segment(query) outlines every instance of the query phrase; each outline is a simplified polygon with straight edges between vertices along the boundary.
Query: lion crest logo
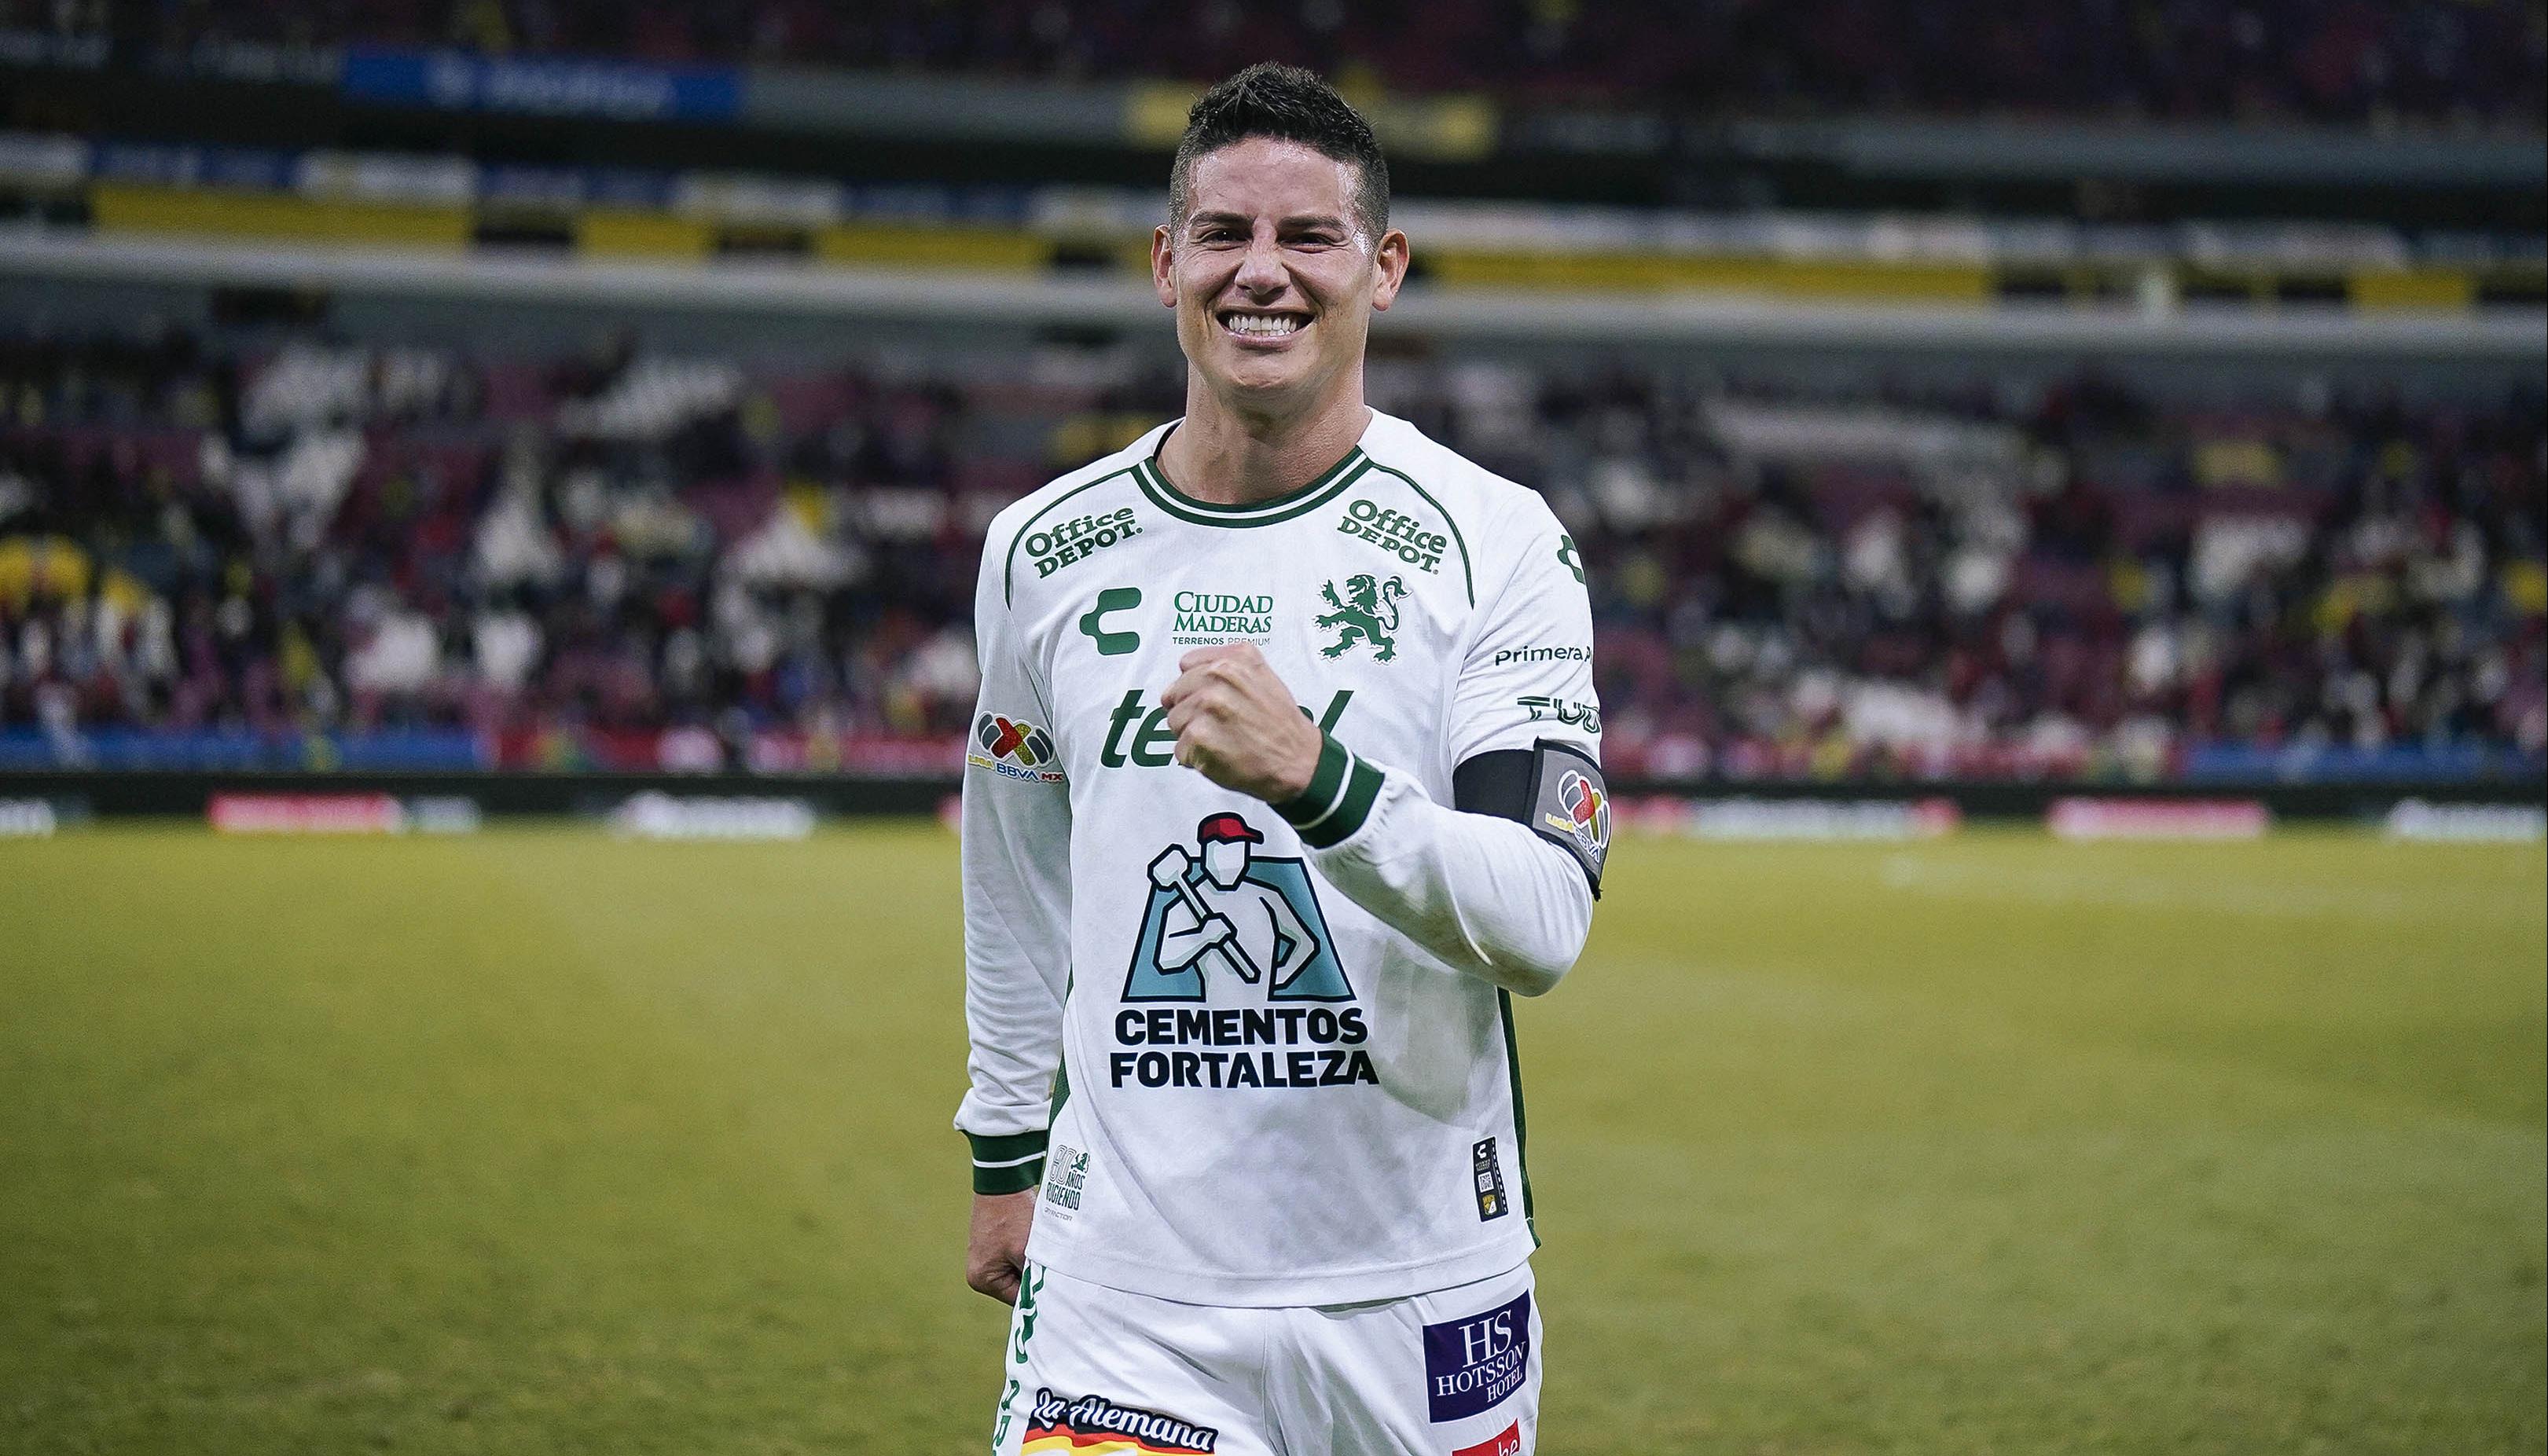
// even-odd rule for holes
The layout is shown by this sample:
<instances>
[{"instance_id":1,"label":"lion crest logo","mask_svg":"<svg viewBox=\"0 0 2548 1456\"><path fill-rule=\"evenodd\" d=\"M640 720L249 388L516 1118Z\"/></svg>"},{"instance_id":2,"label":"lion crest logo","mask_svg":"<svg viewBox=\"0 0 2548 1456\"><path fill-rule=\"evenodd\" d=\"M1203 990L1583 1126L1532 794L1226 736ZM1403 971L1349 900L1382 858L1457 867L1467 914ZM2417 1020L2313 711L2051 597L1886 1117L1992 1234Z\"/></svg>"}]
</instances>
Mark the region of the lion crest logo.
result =
<instances>
[{"instance_id":1,"label":"lion crest logo","mask_svg":"<svg viewBox=\"0 0 2548 1456\"><path fill-rule=\"evenodd\" d=\"M1409 592L1402 578L1393 575L1384 582L1369 573L1349 576L1341 598L1332 580L1320 587L1320 594L1332 609L1314 618L1318 628L1337 630L1337 640L1320 650L1322 657L1334 660L1359 643L1367 643L1374 648L1374 662L1389 662L1396 656L1394 633L1400 622L1398 602Z\"/></svg>"}]
</instances>

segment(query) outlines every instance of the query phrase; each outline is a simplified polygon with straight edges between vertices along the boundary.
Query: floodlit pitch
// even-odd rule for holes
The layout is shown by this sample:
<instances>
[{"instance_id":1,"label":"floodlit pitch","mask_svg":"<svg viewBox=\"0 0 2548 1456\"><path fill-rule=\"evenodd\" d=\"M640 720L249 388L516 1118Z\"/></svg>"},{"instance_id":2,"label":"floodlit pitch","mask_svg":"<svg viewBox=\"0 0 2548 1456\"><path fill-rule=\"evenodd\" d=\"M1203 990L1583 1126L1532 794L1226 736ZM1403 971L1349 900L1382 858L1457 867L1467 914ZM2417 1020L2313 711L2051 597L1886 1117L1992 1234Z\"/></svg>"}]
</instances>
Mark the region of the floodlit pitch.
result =
<instances>
[{"instance_id":1,"label":"floodlit pitch","mask_svg":"<svg viewBox=\"0 0 2548 1456\"><path fill-rule=\"evenodd\" d=\"M2538 1452L2548 1440L2548 864L2537 847L2394 846L2357 833L2287 831L2254 845L2077 845L1988 829L1915 846L1622 842L1584 965L1520 1017L1550 1370L1543 1453ZM448 839L234 841L188 829L96 829L0 844L0 1443L9 1451L974 1452L987 1434L1004 1313L961 1287L965 1149L947 1124L962 1082L954 840L935 825L829 830L790 846L619 843L579 825Z\"/></svg>"}]
</instances>

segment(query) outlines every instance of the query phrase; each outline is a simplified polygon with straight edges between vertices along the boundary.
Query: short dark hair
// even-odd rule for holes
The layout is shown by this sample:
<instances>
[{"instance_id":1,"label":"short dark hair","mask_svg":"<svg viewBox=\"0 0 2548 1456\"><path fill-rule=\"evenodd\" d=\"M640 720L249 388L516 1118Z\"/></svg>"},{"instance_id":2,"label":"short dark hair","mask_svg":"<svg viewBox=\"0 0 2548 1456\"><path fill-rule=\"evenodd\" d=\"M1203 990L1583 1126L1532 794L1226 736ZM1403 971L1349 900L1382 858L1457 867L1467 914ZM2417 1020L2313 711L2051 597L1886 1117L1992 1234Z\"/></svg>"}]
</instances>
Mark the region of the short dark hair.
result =
<instances>
[{"instance_id":1,"label":"short dark hair","mask_svg":"<svg viewBox=\"0 0 2548 1456\"><path fill-rule=\"evenodd\" d=\"M1189 211L1191 170L1198 158L1251 136L1294 141L1332 159L1356 166L1360 180L1353 200L1357 214L1376 239L1386 231L1390 207L1390 179L1386 161L1370 123L1316 74L1301 67L1260 61L1216 84L1195 103L1176 151L1170 182L1171 223L1181 223Z\"/></svg>"}]
</instances>

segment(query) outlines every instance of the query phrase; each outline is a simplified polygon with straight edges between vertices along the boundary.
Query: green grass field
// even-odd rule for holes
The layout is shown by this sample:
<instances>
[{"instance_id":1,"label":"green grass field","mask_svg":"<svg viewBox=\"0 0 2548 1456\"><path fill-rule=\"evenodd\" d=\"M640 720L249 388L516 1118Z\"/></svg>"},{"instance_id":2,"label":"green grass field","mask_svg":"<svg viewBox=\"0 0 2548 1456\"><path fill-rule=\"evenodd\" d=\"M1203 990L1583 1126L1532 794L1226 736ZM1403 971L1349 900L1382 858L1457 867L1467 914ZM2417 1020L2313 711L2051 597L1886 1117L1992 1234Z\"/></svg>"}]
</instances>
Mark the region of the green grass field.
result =
<instances>
[{"instance_id":1,"label":"green grass field","mask_svg":"<svg viewBox=\"0 0 2548 1456\"><path fill-rule=\"evenodd\" d=\"M1566 986L1520 1009L1548 1327L1544 1453L2538 1453L2548 1448L2548 934L2539 849L2403 847L2327 832L2226 847L2085 846L1980 831L1924 847L1731 847L1632 838L1619 849L1590 953ZM834 831L801 846L622 845L584 827L502 828L467 840L222 841L194 828L106 828L0 846L0 1452L972 1453L985 1447L1005 1311L962 1289L963 1147L947 1125L963 1079L954 839L918 825Z\"/></svg>"}]
</instances>

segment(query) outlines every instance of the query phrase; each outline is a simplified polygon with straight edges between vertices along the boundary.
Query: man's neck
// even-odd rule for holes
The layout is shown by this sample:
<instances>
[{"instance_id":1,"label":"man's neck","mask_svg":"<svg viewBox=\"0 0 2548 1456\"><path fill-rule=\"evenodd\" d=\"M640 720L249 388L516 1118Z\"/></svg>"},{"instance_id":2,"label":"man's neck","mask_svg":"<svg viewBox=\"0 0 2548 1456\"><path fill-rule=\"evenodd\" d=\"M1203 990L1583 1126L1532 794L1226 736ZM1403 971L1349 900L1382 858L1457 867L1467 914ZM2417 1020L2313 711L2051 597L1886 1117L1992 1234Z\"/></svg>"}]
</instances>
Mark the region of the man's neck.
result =
<instances>
[{"instance_id":1,"label":"man's neck","mask_svg":"<svg viewBox=\"0 0 2548 1456\"><path fill-rule=\"evenodd\" d=\"M1187 415L1172 432L1161 451L1161 470L1179 491L1209 504L1243 505L1276 499L1310 484L1338 462L1358 443L1371 418L1357 386L1299 415L1255 415L1236 410L1195 382L1190 384Z\"/></svg>"}]
</instances>

